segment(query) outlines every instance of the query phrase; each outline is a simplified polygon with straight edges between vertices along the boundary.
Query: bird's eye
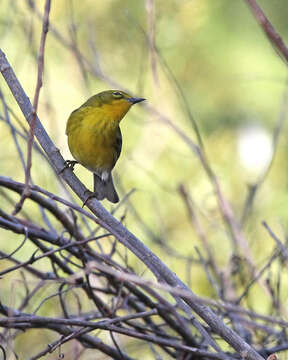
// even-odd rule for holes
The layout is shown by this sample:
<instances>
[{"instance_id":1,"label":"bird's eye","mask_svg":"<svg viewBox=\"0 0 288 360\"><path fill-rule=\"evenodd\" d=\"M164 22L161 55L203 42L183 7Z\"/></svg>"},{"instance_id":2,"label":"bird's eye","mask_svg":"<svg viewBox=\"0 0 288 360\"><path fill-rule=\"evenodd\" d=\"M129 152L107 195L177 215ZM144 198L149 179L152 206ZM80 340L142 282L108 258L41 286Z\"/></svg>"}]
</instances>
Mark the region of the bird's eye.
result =
<instances>
[{"instance_id":1,"label":"bird's eye","mask_svg":"<svg viewBox=\"0 0 288 360\"><path fill-rule=\"evenodd\" d=\"M117 91L115 92L113 92L112 95L116 98L122 98L123 96L123 94L121 92Z\"/></svg>"}]
</instances>

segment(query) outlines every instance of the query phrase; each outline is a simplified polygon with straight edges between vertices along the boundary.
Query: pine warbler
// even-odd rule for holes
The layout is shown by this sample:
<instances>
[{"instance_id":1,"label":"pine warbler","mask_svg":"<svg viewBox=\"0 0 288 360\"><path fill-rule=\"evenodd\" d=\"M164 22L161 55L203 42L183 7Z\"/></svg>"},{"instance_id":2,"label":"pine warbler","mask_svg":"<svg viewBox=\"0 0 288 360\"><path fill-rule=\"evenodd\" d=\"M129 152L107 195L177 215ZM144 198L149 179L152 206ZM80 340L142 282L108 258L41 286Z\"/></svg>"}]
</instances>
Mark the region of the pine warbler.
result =
<instances>
[{"instance_id":1,"label":"pine warbler","mask_svg":"<svg viewBox=\"0 0 288 360\"><path fill-rule=\"evenodd\" d=\"M94 196L99 200L107 199L113 203L119 202L119 198L114 186L111 172L120 155L122 146L122 137L119 125L122 119L133 104L143 101L146 99L133 97L122 91L116 90L107 90L99 93L91 97L81 106L72 112L67 122L66 131L70 152L77 161L72 163L79 163L94 173Z\"/></svg>"}]
</instances>

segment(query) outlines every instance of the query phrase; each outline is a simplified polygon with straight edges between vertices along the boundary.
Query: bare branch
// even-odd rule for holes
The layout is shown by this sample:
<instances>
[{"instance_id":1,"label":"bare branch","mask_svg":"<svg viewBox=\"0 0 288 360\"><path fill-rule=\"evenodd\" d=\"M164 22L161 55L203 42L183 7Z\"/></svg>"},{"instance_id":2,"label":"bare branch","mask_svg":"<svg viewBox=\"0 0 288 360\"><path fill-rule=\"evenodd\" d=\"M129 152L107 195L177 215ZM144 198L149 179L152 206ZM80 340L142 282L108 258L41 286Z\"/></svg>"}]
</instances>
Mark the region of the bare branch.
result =
<instances>
[{"instance_id":1,"label":"bare branch","mask_svg":"<svg viewBox=\"0 0 288 360\"><path fill-rule=\"evenodd\" d=\"M276 48L278 53L283 57L287 63L288 61L288 49L283 40L279 34L275 29L263 11L258 4L256 0L245 0L248 5L250 8L257 21L263 30L266 34L272 45Z\"/></svg>"},{"instance_id":2,"label":"bare branch","mask_svg":"<svg viewBox=\"0 0 288 360\"><path fill-rule=\"evenodd\" d=\"M43 20L43 24L41 37L40 48L38 58L38 71L36 88L34 97L33 106L33 117L31 122L27 148L27 165L25 171L25 187L23 193L19 202L15 207L14 214L16 215L21 209L25 200L29 194L29 189L30 175L32 164L32 153L34 138L36 118L40 92L42 85L42 79L44 67L44 53L46 38L48 32L49 24L49 16L50 10L51 0L46 0L45 7L45 11Z\"/></svg>"}]
</instances>

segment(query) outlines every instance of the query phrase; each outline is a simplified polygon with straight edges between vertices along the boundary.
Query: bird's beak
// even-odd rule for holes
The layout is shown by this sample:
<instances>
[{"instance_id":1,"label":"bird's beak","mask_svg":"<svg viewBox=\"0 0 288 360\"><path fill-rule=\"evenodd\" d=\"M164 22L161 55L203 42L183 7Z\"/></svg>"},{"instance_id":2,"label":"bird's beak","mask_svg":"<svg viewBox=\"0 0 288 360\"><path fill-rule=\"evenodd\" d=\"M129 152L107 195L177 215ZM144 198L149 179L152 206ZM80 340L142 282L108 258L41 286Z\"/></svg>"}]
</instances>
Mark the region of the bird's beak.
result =
<instances>
[{"instance_id":1,"label":"bird's beak","mask_svg":"<svg viewBox=\"0 0 288 360\"><path fill-rule=\"evenodd\" d=\"M127 100L128 101L132 103L133 104L135 104L143 101L147 99L144 98L130 97L131 98L126 98Z\"/></svg>"}]
</instances>

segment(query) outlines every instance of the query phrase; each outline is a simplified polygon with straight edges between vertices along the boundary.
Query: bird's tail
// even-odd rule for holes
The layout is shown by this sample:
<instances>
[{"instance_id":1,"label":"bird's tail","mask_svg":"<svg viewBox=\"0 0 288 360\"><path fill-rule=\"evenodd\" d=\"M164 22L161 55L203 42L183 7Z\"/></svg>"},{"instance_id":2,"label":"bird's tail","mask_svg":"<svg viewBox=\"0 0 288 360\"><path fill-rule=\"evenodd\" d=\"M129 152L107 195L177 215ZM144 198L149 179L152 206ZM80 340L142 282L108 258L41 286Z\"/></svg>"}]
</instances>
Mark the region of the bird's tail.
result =
<instances>
[{"instance_id":1,"label":"bird's tail","mask_svg":"<svg viewBox=\"0 0 288 360\"><path fill-rule=\"evenodd\" d=\"M103 181L98 175L94 173L94 192L97 199L100 200L107 198L110 202L115 203L119 202L119 197L114 186L113 182L112 175L110 174L107 180Z\"/></svg>"}]
</instances>

